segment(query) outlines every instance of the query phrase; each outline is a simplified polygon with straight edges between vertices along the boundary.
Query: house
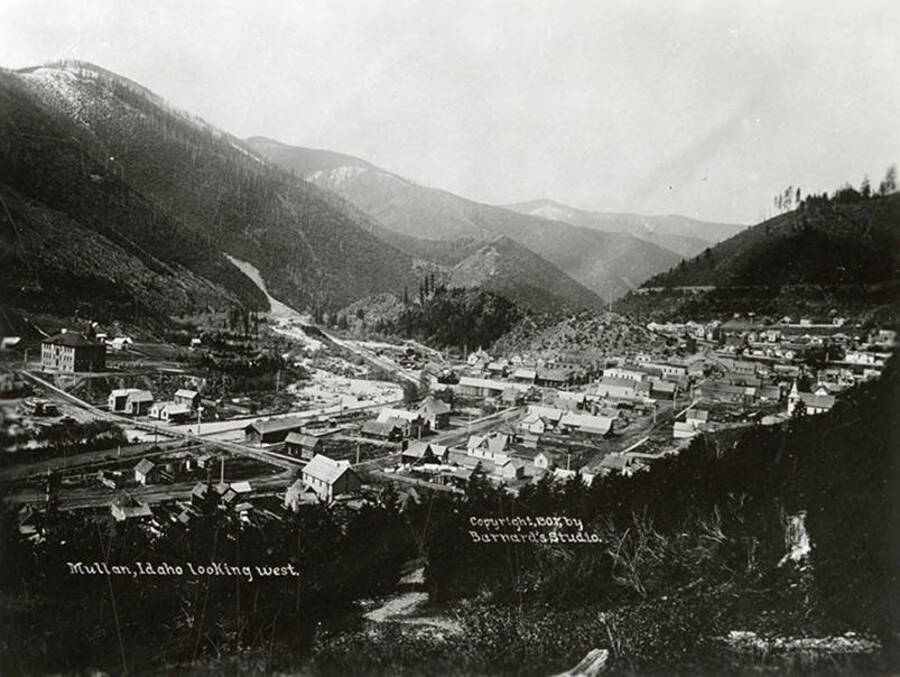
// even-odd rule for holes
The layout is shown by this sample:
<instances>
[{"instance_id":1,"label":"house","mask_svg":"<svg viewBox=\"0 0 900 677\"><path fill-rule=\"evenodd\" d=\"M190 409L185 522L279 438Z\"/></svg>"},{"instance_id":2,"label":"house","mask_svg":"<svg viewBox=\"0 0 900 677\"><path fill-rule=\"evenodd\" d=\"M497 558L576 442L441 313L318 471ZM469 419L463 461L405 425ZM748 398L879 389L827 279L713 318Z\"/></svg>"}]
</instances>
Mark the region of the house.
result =
<instances>
[{"instance_id":1,"label":"house","mask_svg":"<svg viewBox=\"0 0 900 677\"><path fill-rule=\"evenodd\" d=\"M139 390L132 388L127 388L123 389L113 389L108 397L108 409L112 412L124 412L126 409L126 404L130 393L137 392Z\"/></svg>"},{"instance_id":2,"label":"house","mask_svg":"<svg viewBox=\"0 0 900 677\"><path fill-rule=\"evenodd\" d=\"M512 387L527 392L528 385L495 380L466 376L462 376L455 389L462 396L483 398L498 397L508 388Z\"/></svg>"},{"instance_id":3,"label":"house","mask_svg":"<svg viewBox=\"0 0 900 677\"><path fill-rule=\"evenodd\" d=\"M576 414L571 412L564 415L559 423L559 427L571 432L576 432L589 435L604 436L611 432L613 420L609 418L583 414Z\"/></svg>"},{"instance_id":4,"label":"house","mask_svg":"<svg viewBox=\"0 0 900 677\"><path fill-rule=\"evenodd\" d=\"M802 402L807 415L815 415L825 413L831 410L836 400L835 396L829 395L820 395L799 391L796 382L795 382L788 396L787 413L793 415L799 403Z\"/></svg>"},{"instance_id":5,"label":"house","mask_svg":"<svg viewBox=\"0 0 900 677\"><path fill-rule=\"evenodd\" d=\"M511 377L517 382L527 384L533 384L535 380L537 373L534 368L524 367L519 367L513 371Z\"/></svg>"},{"instance_id":6,"label":"house","mask_svg":"<svg viewBox=\"0 0 900 677\"><path fill-rule=\"evenodd\" d=\"M544 387L565 388L573 383L574 373L572 369L548 368L540 368L536 370L535 384Z\"/></svg>"},{"instance_id":7,"label":"house","mask_svg":"<svg viewBox=\"0 0 900 677\"><path fill-rule=\"evenodd\" d=\"M548 452L542 451L536 454L533 460L533 463L536 468L544 470L550 470L556 467L556 460L554 456Z\"/></svg>"},{"instance_id":8,"label":"house","mask_svg":"<svg viewBox=\"0 0 900 677\"><path fill-rule=\"evenodd\" d=\"M428 397L415 412L421 417L431 430L437 430L445 428L449 426L450 417L452 409L449 404L439 399L432 397Z\"/></svg>"},{"instance_id":9,"label":"house","mask_svg":"<svg viewBox=\"0 0 900 677\"><path fill-rule=\"evenodd\" d=\"M244 428L246 441L258 444L268 444L284 442L290 432L299 432L308 420L297 417L285 417L276 419L260 420L255 421Z\"/></svg>"},{"instance_id":10,"label":"house","mask_svg":"<svg viewBox=\"0 0 900 677\"><path fill-rule=\"evenodd\" d=\"M642 381L647 377L647 373L641 370L624 367L611 367L603 370L603 376L607 378L635 381Z\"/></svg>"},{"instance_id":11,"label":"house","mask_svg":"<svg viewBox=\"0 0 900 677\"><path fill-rule=\"evenodd\" d=\"M519 423L519 428L529 434L536 435L540 435L546 432L547 428L547 424L536 414L527 414Z\"/></svg>"},{"instance_id":12,"label":"house","mask_svg":"<svg viewBox=\"0 0 900 677\"><path fill-rule=\"evenodd\" d=\"M392 422L400 426L405 437L410 437L417 438L427 430L426 422L418 412L412 412L404 409L400 409L385 407L380 411L376 421L380 423Z\"/></svg>"},{"instance_id":13,"label":"house","mask_svg":"<svg viewBox=\"0 0 900 677\"><path fill-rule=\"evenodd\" d=\"M447 455L447 446L418 441L410 444L407 449L401 453L401 462L413 464L436 463L442 463L445 459Z\"/></svg>"},{"instance_id":14,"label":"house","mask_svg":"<svg viewBox=\"0 0 900 677\"><path fill-rule=\"evenodd\" d=\"M134 477L137 482L143 485L146 485L150 483L157 477L158 471L157 465L148 459L144 458L138 462L134 468Z\"/></svg>"},{"instance_id":15,"label":"house","mask_svg":"<svg viewBox=\"0 0 900 677\"><path fill-rule=\"evenodd\" d=\"M74 332L64 332L55 336L47 338L42 341L41 358L42 369L71 373L88 371L93 372L103 371L105 367L106 347L103 343L96 342Z\"/></svg>"},{"instance_id":16,"label":"house","mask_svg":"<svg viewBox=\"0 0 900 677\"><path fill-rule=\"evenodd\" d=\"M306 486L313 490L322 502L331 502L336 496L356 492L361 488L362 484L359 478L351 468L348 460L336 461L324 455L318 454L303 468L301 478Z\"/></svg>"},{"instance_id":17,"label":"house","mask_svg":"<svg viewBox=\"0 0 900 677\"><path fill-rule=\"evenodd\" d=\"M297 478L286 491L284 501L284 507L296 513L302 505L313 505L319 502L318 496L314 490L306 484L302 478Z\"/></svg>"},{"instance_id":18,"label":"house","mask_svg":"<svg viewBox=\"0 0 900 677\"><path fill-rule=\"evenodd\" d=\"M506 461L499 465L497 472L502 479L512 480L523 479L525 472L525 462L518 459L508 458Z\"/></svg>"},{"instance_id":19,"label":"house","mask_svg":"<svg viewBox=\"0 0 900 677\"><path fill-rule=\"evenodd\" d=\"M511 441L509 435L501 433L493 432L486 435L472 435L467 442L467 454L473 457L489 461L498 465L503 463L509 459L509 446Z\"/></svg>"},{"instance_id":20,"label":"house","mask_svg":"<svg viewBox=\"0 0 900 677\"><path fill-rule=\"evenodd\" d=\"M636 385L635 381L628 379L622 379L604 376L595 387L595 391L598 396L623 399L632 399L636 397Z\"/></svg>"},{"instance_id":21,"label":"house","mask_svg":"<svg viewBox=\"0 0 900 677\"><path fill-rule=\"evenodd\" d=\"M147 504L138 502L136 499L127 494L123 494L112 502L110 506L113 518L117 521L125 521L130 519L153 518L153 513Z\"/></svg>"},{"instance_id":22,"label":"house","mask_svg":"<svg viewBox=\"0 0 900 677\"><path fill-rule=\"evenodd\" d=\"M388 421L382 422L371 420L364 423L361 429L361 434L365 437L392 442L396 442L402 439L403 435L403 427L399 421L394 419Z\"/></svg>"},{"instance_id":23,"label":"house","mask_svg":"<svg viewBox=\"0 0 900 677\"><path fill-rule=\"evenodd\" d=\"M504 405L514 407L523 405L525 401L525 393L519 389L509 387L502 392L500 397L501 401Z\"/></svg>"},{"instance_id":24,"label":"house","mask_svg":"<svg viewBox=\"0 0 900 677\"><path fill-rule=\"evenodd\" d=\"M699 433L698 426L695 426L692 422L684 421L686 422L676 421L673 424L673 437L676 439L688 439L694 437Z\"/></svg>"},{"instance_id":25,"label":"house","mask_svg":"<svg viewBox=\"0 0 900 677\"><path fill-rule=\"evenodd\" d=\"M210 493L210 488L208 484L203 482L198 482L193 488L191 494L191 506L198 508L204 506L208 500Z\"/></svg>"},{"instance_id":26,"label":"house","mask_svg":"<svg viewBox=\"0 0 900 677\"><path fill-rule=\"evenodd\" d=\"M286 436L284 451L288 454L299 457L305 460L311 460L321 450L322 444L322 439L318 436L305 434L297 432L291 432Z\"/></svg>"},{"instance_id":27,"label":"house","mask_svg":"<svg viewBox=\"0 0 900 677\"><path fill-rule=\"evenodd\" d=\"M169 401L170 402L157 402L151 405L149 409L149 417L169 422L183 421L191 418L192 412L189 406Z\"/></svg>"},{"instance_id":28,"label":"house","mask_svg":"<svg viewBox=\"0 0 900 677\"><path fill-rule=\"evenodd\" d=\"M478 364L485 364L490 363L491 359L490 355L480 349L468 355L467 360L467 364L471 366L475 366Z\"/></svg>"},{"instance_id":29,"label":"house","mask_svg":"<svg viewBox=\"0 0 900 677\"><path fill-rule=\"evenodd\" d=\"M508 363L504 360L489 362L486 368L492 377L504 377L507 375Z\"/></svg>"},{"instance_id":30,"label":"house","mask_svg":"<svg viewBox=\"0 0 900 677\"><path fill-rule=\"evenodd\" d=\"M143 416L148 414L154 401L152 393L146 390L134 390L127 395L125 405L125 413L134 416Z\"/></svg>"},{"instance_id":31,"label":"house","mask_svg":"<svg viewBox=\"0 0 900 677\"><path fill-rule=\"evenodd\" d=\"M176 403L189 405L192 409L196 409L200 403L200 396L198 392L190 389L180 389L175 392L173 399Z\"/></svg>"},{"instance_id":32,"label":"house","mask_svg":"<svg viewBox=\"0 0 900 677\"><path fill-rule=\"evenodd\" d=\"M632 464L633 459L618 453L611 453L603 458L598 467L598 474L605 476L614 473L619 473L625 476L629 476L633 473Z\"/></svg>"},{"instance_id":33,"label":"house","mask_svg":"<svg viewBox=\"0 0 900 677\"><path fill-rule=\"evenodd\" d=\"M686 414L686 422L690 423L696 427L706 424L709 418L709 411L700 409L689 409Z\"/></svg>"},{"instance_id":34,"label":"house","mask_svg":"<svg viewBox=\"0 0 900 677\"><path fill-rule=\"evenodd\" d=\"M675 397L677 390L677 385L671 381L659 380L652 380L650 383L651 387L650 394L650 398L657 400L670 400Z\"/></svg>"}]
</instances>

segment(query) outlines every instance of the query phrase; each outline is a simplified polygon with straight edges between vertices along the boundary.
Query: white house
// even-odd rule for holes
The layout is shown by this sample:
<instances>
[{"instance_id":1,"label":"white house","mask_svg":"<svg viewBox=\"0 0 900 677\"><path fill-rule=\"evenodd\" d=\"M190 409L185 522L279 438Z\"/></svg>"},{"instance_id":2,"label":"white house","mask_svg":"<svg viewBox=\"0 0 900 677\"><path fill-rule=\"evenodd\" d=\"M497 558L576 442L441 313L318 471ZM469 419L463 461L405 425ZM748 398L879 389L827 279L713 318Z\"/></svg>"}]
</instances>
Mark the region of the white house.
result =
<instances>
[{"instance_id":1,"label":"white house","mask_svg":"<svg viewBox=\"0 0 900 677\"><path fill-rule=\"evenodd\" d=\"M318 453L302 470L301 478L306 486L317 494L320 500L330 503L336 496L357 491L363 486L360 480L350 466L350 462L345 460L337 461Z\"/></svg>"}]
</instances>

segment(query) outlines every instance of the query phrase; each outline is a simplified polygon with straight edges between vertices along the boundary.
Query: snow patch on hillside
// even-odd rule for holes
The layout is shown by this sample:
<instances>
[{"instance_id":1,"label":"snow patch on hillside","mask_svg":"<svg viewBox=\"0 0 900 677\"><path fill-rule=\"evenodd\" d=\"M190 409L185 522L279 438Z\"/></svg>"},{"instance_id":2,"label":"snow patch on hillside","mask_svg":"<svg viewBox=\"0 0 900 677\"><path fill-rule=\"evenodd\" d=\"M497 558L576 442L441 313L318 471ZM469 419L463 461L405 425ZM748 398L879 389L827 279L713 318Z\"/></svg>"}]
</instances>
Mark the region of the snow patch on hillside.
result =
<instances>
[{"instance_id":1,"label":"snow patch on hillside","mask_svg":"<svg viewBox=\"0 0 900 677\"><path fill-rule=\"evenodd\" d=\"M370 170L363 167L355 166L343 166L332 169L317 170L306 175L305 178L314 183L323 182L332 185L338 185Z\"/></svg>"}]
</instances>

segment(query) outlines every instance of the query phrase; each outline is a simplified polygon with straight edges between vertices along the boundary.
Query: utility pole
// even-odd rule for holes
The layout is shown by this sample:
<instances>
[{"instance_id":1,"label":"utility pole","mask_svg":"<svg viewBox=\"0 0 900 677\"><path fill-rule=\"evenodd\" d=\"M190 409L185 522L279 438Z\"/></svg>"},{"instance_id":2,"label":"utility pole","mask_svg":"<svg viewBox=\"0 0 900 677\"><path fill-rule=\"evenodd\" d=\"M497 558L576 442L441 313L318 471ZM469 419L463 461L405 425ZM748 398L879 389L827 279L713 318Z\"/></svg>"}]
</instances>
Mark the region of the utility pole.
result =
<instances>
[{"instance_id":1,"label":"utility pole","mask_svg":"<svg viewBox=\"0 0 900 677\"><path fill-rule=\"evenodd\" d=\"M356 447L356 465L359 465L360 461L360 444L361 443L357 442Z\"/></svg>"}]
</instances>

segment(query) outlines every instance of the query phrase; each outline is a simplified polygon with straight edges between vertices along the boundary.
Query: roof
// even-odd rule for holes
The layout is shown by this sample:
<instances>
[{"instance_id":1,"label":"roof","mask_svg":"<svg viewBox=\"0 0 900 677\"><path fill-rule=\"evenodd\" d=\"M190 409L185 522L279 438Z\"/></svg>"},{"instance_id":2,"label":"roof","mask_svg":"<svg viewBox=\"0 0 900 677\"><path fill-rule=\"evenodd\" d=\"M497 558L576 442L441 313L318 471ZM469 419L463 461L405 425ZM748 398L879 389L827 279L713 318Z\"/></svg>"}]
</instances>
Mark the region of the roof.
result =
<instances>
[{"instance_id":1,"label":"roof","mask_svg":"<svg viewBox=\"0 0 900 677\"><path fill-rule=\"evenodd\" d=\"M528 409L528 417L535 415L543 419L547 419L558 422L566 413L566 412L560 409L552 407L548 407L537 405L531 405Z\"/></svg>"},{"instance_id":2,"label":"roof","mask_svg":"<svg viewBox=\"0 0 900 677\"><path fill-rule=\"evenodd\" d=\"M583 430L597 431L604 433L608 432L611 428L613 422L611 418L580 414L568 413L560 420L560 425L565 426L573 426Z\"/></svg>"},{"instance_id":3,"label":"roof","mask_svg":"<svg viewBox=\"0 0 900 677\"><path fill-rule=\"evenodd\" d=\"M413 457L421 459L426 457L430 454L438 457L442 457L446 453L447 447L443 445L439 445L418 441L411 444L406 450L402 452L402 456L407 457Z\"/></svg>"},{"instance_id":4,"label":"roof","mask_svg":"<svg viewBox=\"0 0 900 677\"><path fill-rule=\"evenodd\" d=\"M707 421L709 416L709 411L700 409L695 410L691 410L687 412L687 419L690 420Z\"/></svg>"},{"instance_id":5,"label":"roof","mask_svg":"<svg viewBox=\"0 0 900 677\"><path fill-rule=\"evenodd\" d=\"M635 382L631 379L627 379L611 377L603 377L600 382L601 386L626 388L632 390L635 388Z\"/></svg>"},{"instance_id":6,"label":"roof","mask_svg":"<svg viewBox=\"0 0 900 677\"><path fill-rule=\"evenodd\" d=\"M361 429L363 433L367 433L387 436L397 429L398 425L395 418L391 420L383 422L374 420L371 420L364 423Z\"/></svg>"},{"instance_id":7,"label":"roof","mask_svg":"<svg viewBox=\"0 0 900 677\"><path fill-rule=\"evenodd\" d=\"M45 344L60 345L74 347L103 347L102 343L93 341L76 332L65 332L45 339L41 342Z\"/></svg>"},{"instance_id":8,"label":"roof","mask_svg":"<svg viewBox=\"0 0 900 677\"><path fill-rule=\"evenodd\" d=\"M421 417L418 413L400 409L386 407L381 410L377 418L377 421L383 423L392 419L399 419L405 421L412 422Z\"/></svg>"},{"instance_id":9,"label":"roof","mask_svg":"<svg viewBox=\"0 0 900 677\"><path fill-rule=\"evenodd\" d=\"M207 494L209 489L208 485L202 482L198 482L192 490L192 495L196 496L199 498L204 498Z\"/></svg>"},{"instance_id":10,"label":"roof","mask_svg":"<svg viewBox=\"0 0 900 677\"><path fill-rule=\"evenodd\" d=\"M474 377L462 376L457 386L464 386L482 388L493 390L502 391L508 388L516 388L522 390L527 390L528 386L524 384L519 384Z\"/></svg>"},{"instance_id":11,"label":"roof","mask_svg":"<svg viewBox=\"0 0 900 677\"><path fill-rule=\"evenodd\" d=\"M110 397L123 397L127 396L131 393L135 392L139 392L139 390L134 388L124 388L122 389L113 389L110 393Z\"/></svg>"},{"instance_id":12,"label":"roof","mask_svg":"<svg viewBox=\"0 0 900 677\"><path fill-rule=\"evenodd\" d=\"M501 394L501 399L506 400L510 400L514 401L520 398L524 397L524 393L520 389L507 387Z\"/></svg>"},{"instance_id":13,"label":"roof","mask_svg":"<svg viewBox=\"0 0 900 677\"><path fill-rule=\"evenodd\" d=\"M298 445L304 447L314 447L321 442L321 438L317 436L305 434L297 432L290 432L285 441L288 444Z\"/></svg>"},{"instance_id":14,"label":"roof","mask_svg":"<svg viewBox=\"0 0 900 677\"><path fill-rule=\"evenodd\" d=\"M802 400L807 407L828 409L832 408L836 400L835 396L829 395L818 395L811 393L801 392L798 393L800 400Z\"/></svg>"},{"instance_id":15,"label":"roof","mask_svg":"<svg viewBox=\"0 0 900 677\"><path fill-rule=\"evenodd\" d=\"M302 473L304 477L310 477L321 480L327 484L332 484L343 475L346 471L350 470L350 464L348 460L336 461L326 456L317 453L313 458L303 469Z\"/></svg>"},{"instance_id":16,"label":"roof","mask_svg":"<svg viewBox=\"0 0 900 677\"><path fill-rule=\"evenodd\" d=\"M153 396L151 392L146 390L134 390L127 395L129 402L135 401L133 402L153 401Z\"/></svg>"},{"instance_id":17,"label":"roof","mask_svg":"<svg viewBox=\"0 0 900 677\"><path fill-rule=\"evenodd\" d=\"M451 406L442 400L433 397L429 397L422 403L417 411L420 412L425 412L426 414L439 415L446 414L451 412Z\"/></svg>"},{"instance_id":18,"label":"roof","mask_svg":"<svg viewBox=\"0 0 900 677\"><path fill-rule=\"evenodd\" d=\"M467 445L467 449L485 448L493 453L499 453L504 452L509 442L509 436L501 433L492 433L485 435L472 435L469 439Z\"/></svg>"},{"instance_id":19,"label":"roof","mask_svg":"<svg viewBox=\"0 0 900 677\"><path fill-rule=\"evenodd\" d=\"M197 391L189 389L180 389L175 392L174 397L186 397L193 398L198 395Z\"/></svg>"},{"instance_id":20,"label":"roof","mask_svg":"<svg viewBox=\"0 0 900 677\"><path fill-rule=\"evenodd\" d=\"M572 370L566 369L557 369L539 368L537 371L536 378L540 380L555 381L564 382L569 380L572 375Z\"/></svg>"},{"instance_id":21,"label":"roof","mask_svg":"<svg viewBox=\"0 0 900 677\"><path fill-rule=\"evenodd\" d=\"M599 465L600 468L605 469L609 469L622 470L627 466L629 458L618 454L609 454L603 458Z\"/></svg>"},{"instance_id":22,"label":"roof","mask_svg":"<svg viewBox=\"0 0 900 677\"><path fill-rule=\"evenodd\" d=\"M287 430L294 430L300 428L305 424L306 420L296 417L285 417L277 419L257 420L245 427L245 430L251 428L261 433L264 433Z\"/></svg>"},{"instance_id":23,"label":"roof","mask_svg":"<svg viewBox=\"0 0 900 677\"><path fill-rule=\"evenodd\" d=\"M533 380L536 376L536 370L531 368L520 367L515 370L512 374L512 378L521 378Z\"/></svg>"},{"instance_id":24,"label":"roof","mask_svg":"<svg viewBox=\"0 0 900 677\"><path fill-rule=\"evenodd\" d=\"M135 472L138 472L142 474L146 474L154 468L155 464L148 459L144 458L138 462L134 468Z\"/></svg>"}]
</instances>

